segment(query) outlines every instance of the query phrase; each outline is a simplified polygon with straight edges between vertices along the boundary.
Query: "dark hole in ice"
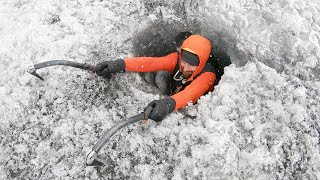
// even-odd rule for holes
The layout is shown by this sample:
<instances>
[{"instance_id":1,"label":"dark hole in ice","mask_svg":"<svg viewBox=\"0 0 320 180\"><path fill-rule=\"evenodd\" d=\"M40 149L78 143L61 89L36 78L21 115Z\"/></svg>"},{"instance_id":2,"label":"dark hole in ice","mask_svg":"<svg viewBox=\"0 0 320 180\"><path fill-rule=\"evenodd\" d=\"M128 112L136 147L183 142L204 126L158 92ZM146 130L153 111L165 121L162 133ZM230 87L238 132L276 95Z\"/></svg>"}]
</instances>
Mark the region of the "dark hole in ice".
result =
<instances>
[{"instance_id":1,"label":"dark hole in ice","mask_svg":"<svg viewBox=\"0 0 320 180\"><path fill-rule=\"evenodd\" d=\"M224 72L224 68L232 63L229 55L227 54L227 50L220 44L222 44L218 34L214 33L210 33L204 32L200 29L198 23L194 22L162 21L152 22L147 28L137 34L133 39L133 52L134 56L143 56L160 57L178 51L183 42L186 38L192 34L199 34L204 36L212 42L212 46L211 55L208 61L216 68L217 75L217 79L216 84L217 84ZM154 84L156 73L142 73L140 74L148 83Z\"/></svg>"}]
</instances>

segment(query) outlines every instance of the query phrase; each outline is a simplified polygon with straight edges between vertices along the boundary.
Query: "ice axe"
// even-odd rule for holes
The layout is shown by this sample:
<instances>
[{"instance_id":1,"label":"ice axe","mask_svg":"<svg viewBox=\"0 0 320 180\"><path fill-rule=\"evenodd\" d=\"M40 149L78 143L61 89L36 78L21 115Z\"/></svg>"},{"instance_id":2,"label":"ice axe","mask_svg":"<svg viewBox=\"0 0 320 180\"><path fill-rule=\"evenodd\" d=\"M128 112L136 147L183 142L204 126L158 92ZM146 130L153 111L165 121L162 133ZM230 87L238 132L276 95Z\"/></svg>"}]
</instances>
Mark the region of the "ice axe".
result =
<instances>
[{"instance_id":1,"label":"ice axe","mask_svg":"<svg viewBox=\"0 0 320 180\"><path fill-rule=\"evenodd\" d=\"M112 136L118 131L122 128L139 121L142 120L147 120L153 109L152 107L148 107L145 111L135 116L129 118L125 121L120 122L115 125L106 131L103 135L93 147L92 150L87 153L86 161L86 165L89 166L93 166L97 167L98 166L105 166L107 162L102 162L104 161L98 158L97 157L98 153L101 149Z\"/></svg>"},{"instance_id":2,"label":"ice axe","mask_svg":"<svg viewBox=\"0 0 320 180\"><path fill-rule=\"evenodd\" d=\"M86 70L93 72L95 72L95 66L90 65L85 63L80 63L64 60L51 60L49 61L43 62L35 64L34 65L29 67L27 71L29 73L37 77L42 80L44 80L36 71L43 68L56 65L69 66L81 69Z\"/></svg>"},{"instance_id":3,"label":"ice axe","mask_svg":"<svg viewBox=\"0 0 320 180\"><path fill-rule=\"evenodd\" d=\"M106 163L102 160L97 158L97 154L106 143L111 137L114 134L122 128L139 121L142 120L147 120L153 109L153 108L149 107L143 112L135 116L131 117L124 121L122 121L118 123L104 133L104 134L99 140L93 147L91 151L87 153L86 161L86 165L91 166L105 166ZM57 65L69 66L86 70L93 72L95 72L95 66L64 60L51 60L45 62L39 63L29 67L27 71L29 73L39 78L39 79L44 80L40 75L36 73L36 70L47 67Z\"/></svg>"}]
</instances>

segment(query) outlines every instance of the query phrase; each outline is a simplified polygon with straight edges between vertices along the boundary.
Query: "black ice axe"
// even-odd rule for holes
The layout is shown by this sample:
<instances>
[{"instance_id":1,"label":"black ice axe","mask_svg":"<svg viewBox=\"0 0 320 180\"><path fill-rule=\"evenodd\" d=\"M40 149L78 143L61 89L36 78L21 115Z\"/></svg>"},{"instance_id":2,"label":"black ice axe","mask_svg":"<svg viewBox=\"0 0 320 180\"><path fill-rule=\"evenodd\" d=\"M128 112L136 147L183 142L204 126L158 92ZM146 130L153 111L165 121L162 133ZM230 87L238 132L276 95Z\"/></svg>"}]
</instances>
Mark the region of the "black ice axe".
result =
<instances>
[{"instance_id":1,"label":"black ice axe","mask_svg":"<svg viewBox=\"0 0 320 180\"><path fill-rule=\"evenodd\" d=\"M43 62L35 64L34 65L29 67L27 71L29 73L37 77L42 80L44 80L36 71L43 68L56 65L69 66L81 69L86 70L93 72L95 72L95 66L90 65L85 63L80 63L64 60L51 60L49 61Z\"/></svg>"},{"instance_id":2,"label":"black ice axe","mask_svg":"<svg viewBox=\"0 0 320 180\"><path fill-rule=\"evenodd\" d=\"M97 157L98 153L101 149L114 134L122 128L139 121L142 120L147 120L153 109L152 107L148 107L145 111L135 116L129 118L125 121L120 122L116 124L105 132L103 135L93 147L92 150L87 153L86 161L86 165L89 166L105 166L107 162L98 158Z\"/></svg>"},{"instance_id":3,"label":"black ice axe","mask_svg":"<svg viewBox=\"0 0 320 180\"><path fill-rule=\"evenodd\" d=\"M86 161L86 165L91 166L104 166L107 164L102 160L97 157L98 153L111 137L113 135L117 132L122 128L139 121L142 120L147 120L153 109L153 108L149 107L143 112L135 116L131 117L124 121L122 121L118 123L105 132L98 142L93 146L92 150L87 153ZM64 60L51 60L46 62L38 63L33 65L28 68L27 72L37 77L42 80L44 80L36 71L43 68L51 66L58 65L69 66L93 72L95 72L95 66L89 65L84 63L80 63Z\"/></svg>"}]
</instances>

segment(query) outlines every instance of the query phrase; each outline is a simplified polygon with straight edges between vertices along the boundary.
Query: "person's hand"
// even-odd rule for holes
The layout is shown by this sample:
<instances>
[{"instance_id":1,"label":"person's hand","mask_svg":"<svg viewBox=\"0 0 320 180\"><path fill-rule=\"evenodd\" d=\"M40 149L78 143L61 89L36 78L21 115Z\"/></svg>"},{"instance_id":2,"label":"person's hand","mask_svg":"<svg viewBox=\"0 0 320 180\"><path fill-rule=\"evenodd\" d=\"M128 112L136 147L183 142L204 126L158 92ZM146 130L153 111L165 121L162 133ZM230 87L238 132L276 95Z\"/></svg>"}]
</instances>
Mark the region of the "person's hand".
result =
<instances>
[{"instance_id":1,"label":"person's hand","mask_svg":"<svg viewBox=\"0 0 320 180\"><path fill-rule=\"evenodd\" d=\"M152 110L148 118L153 120L157 122L159 122L163 120L167 115L174 111L176 103L174 99L170 97L170 98L163 99L159 100L155 100L150 103L149 104L146 108L146 109L151 106Z\"/></svg>"},{"instance_id":2,"label":"person's hand","mask_svg":"<svg viewBox=\"0 0 320 180\"><path fill-rule=\"evenodd\" d=\"M125 70L125 63L123 59L118 59L120 60L110 61L106 61L99 63L95 66L95 71L97 75L102 76L109 79L111 78L112 74L114 74Z\"/></svg>"}]
</instances>

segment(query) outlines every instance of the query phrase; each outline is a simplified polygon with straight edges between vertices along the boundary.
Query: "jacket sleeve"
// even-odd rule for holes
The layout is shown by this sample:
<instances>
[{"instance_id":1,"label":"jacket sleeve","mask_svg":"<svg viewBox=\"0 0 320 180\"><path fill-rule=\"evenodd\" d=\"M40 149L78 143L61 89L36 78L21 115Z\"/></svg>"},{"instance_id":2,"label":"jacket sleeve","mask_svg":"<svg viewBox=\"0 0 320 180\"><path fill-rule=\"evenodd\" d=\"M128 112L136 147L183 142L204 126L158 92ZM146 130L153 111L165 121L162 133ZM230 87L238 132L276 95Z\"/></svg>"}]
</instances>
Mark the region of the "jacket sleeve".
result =
<instances>
[{"instance_id":1,"label":"jacket sleeve","mask_svg":"<svg viewBox=\"0 0 320 180\"><path fill-rule=\"evenodd\" d=\"M160 57L140 57L128 58L124 59L125 63L125 69L126 71L137 72L149 72L165 70L169 72L169 73L173 73L173 72L178 60L178 54L179 53L175 52L166 56Z\"/></svg>"},{"instance_id":2,"label":"jacket sleeve","mask_svg":"<svg viewBox=\"0 0 320 180\"><path fill-rule=\"evenodd\" d=\"M189 102L196 103L197 100L203 95L208 92L212 90L215 82L216 76L213 72L205 72L199 76L194 80L193 80L191 84L187 86L184 90L178 93L171 96L175 101L176 103L175 110L179 109L186 106Z\"/></svg>"}]
</instances>

